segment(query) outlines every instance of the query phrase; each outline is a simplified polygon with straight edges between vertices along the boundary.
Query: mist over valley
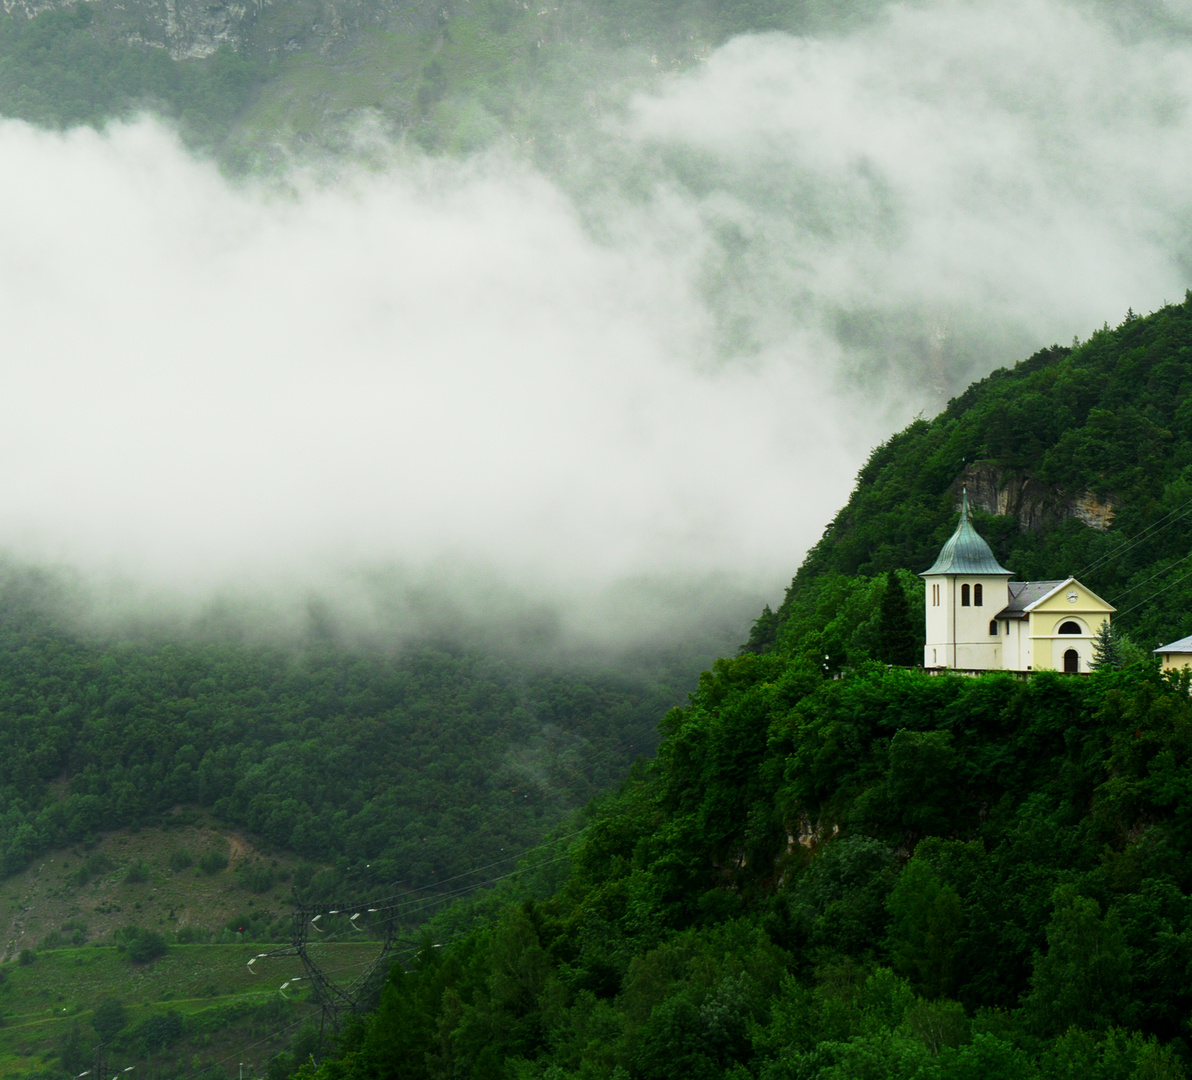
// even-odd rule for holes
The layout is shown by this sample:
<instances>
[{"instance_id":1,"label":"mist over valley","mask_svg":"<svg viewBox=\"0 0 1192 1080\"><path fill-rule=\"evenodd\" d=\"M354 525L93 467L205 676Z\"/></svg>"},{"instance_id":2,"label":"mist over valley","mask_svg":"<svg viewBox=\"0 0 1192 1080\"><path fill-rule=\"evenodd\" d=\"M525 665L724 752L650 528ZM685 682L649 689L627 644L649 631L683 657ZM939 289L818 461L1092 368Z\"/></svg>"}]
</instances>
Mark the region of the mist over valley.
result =
<instances>
[{"instance_id":1,"label":"mist over valley","mask_svg":"<svg viewBox=\"0 0 1192 1080\"><path fill-rule=\"evenodd\" d=\"M643 76L607 45L575 73L598 105L577 119L565 92L555 113L533 101L472 151L424 147L366 110L328 119L338 143L293 142L283 119L269 138L290 163L262 178L226 171L149 116L54 132L7 120L1 128L0 279L6 383L0 454L0 541L19 562L71 567L112 605L201 613L215 602L260 610L279 627L304 624L312 600L361 633L397 634L423 624L426 595L470 616L517 611L593 643L653 640L692 626L738 626L781 588L842 498L869 449L920 411L932 412L970 380L1034 350L1181 296L1188 280L1188 35L1183 11L1132 22L1090 6L1027 2L894 6L818 37L745 33L665 73ZM564 59L580 52L565 39L551 46Z\"/></svg>"},{"instance_id":2,"label":"mist over valley","mask_svg":"<svg viewBox=\"0 0 1192 1080\"><path fill-rule=\"evenodd\" d=\"M1188 1073L1192 868L1187 849L1188 675L1160 675L1149 650L1192 631L1186 519L1192 502L1192 8L1186 0L853 0L554 0L262 0L249 6L149 0L6 0L0 20L0 927L0 1075L42 1080L117 1073L153 1079L840 1080L850 1077L1178 1080ZM978 530L1002 564L1036 583L1073 575L1117 610L1095 670L966 676L922 670L923 570L956 530L956 498L967 476Z\"/></svg>"}]
</instances>

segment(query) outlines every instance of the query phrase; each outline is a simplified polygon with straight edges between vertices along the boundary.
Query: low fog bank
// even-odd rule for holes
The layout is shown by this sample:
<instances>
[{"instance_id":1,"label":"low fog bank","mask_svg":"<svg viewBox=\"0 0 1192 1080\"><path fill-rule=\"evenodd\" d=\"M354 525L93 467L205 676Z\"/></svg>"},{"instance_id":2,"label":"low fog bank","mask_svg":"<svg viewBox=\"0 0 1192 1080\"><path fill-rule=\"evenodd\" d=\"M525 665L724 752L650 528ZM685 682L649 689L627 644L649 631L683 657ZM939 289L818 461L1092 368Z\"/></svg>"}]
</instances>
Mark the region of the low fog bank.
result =
<instances>
[{"instance_id":1,"label":"low fog bank","mask_svg":"<svg viewBox=\"0 0 1192 1080\"><path fill-rule=\"evenodd\" d=\"M546 176L512 153L435 161L395 147L381 169L339 163L332 179L294 172L285 185L228 181L153 120L55 135L7 121L0 130L0 324L4 386L0 401L0 545L17 561L71 567L88 586L91 610L143 618L164 610L193 626L224 617L353 639L479 626L522 648L610 646L745 627L764 597L773 601L840 504L869 449L922 410L933 411L971 379L1049 344L1181 297L1192 280L1192 49L1184 39L1125 35L1089 10L1052 3L969 3L901 7L854 35L821 42L773 35L737 39L609 119L560 175Z\"/></svg>"}]
</instances>

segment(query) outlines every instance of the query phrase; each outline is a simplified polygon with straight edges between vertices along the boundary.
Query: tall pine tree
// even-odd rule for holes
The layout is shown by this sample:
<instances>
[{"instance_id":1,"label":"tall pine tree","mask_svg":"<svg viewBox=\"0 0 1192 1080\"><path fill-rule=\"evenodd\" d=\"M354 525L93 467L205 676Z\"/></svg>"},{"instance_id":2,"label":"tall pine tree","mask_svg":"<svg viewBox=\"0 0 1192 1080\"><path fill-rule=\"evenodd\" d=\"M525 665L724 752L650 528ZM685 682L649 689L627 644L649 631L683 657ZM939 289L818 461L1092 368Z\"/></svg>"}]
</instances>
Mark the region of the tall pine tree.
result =
<instances>
[{"instance_id":1,"label":"tall pine tree","mask_svg":"<svg viewBox=\"0 0 1192 1080\"><path fill-rule=\"evenodd\" d=\"M921 635L913 625L908 599L896 572L891 571L886 574L886 586L881 599L878 651L880 660L886 663L899 666L914 666L921 663Z\"/></svg>"},{"instance_id":2,"label":"tall pine tree","mask_svg":"<svg viewBox=\"0 0 1192 1080\"><path fill-rule=\"evenodd\" d=\"M1116 670L1123 667L1125 660L1120 638L1116 628L1104 619L1094 636L1093 645L1093 656L1091 665L1092 669L1111 669Z\"/></svg>"}]
</instances>

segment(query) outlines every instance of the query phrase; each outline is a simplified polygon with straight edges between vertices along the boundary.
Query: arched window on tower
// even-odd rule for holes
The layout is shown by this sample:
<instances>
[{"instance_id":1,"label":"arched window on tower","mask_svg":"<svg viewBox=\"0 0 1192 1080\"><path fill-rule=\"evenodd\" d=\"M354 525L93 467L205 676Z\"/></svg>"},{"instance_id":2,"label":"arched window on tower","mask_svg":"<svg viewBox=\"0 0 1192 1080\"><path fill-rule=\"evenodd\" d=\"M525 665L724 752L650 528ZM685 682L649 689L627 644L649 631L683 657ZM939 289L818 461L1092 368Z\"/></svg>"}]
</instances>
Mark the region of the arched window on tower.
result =
<instances>
[{"instance_id":1,"label":"arched window on tower","mask_svg":"<svg viewBox=\"0 0 1192 1080\"><path fill-rule=\"evenodd\" d=\"M989 634L992 636L996 636L998 633L998 623L996 619L990 621L989 628Z\"/></svg>"},{"instance_id":2,"label":"arched window on tower","mask_svg":"<svg viewBox=\"0 0 1192 1080\"><path fill-rule=\"evenodd\" d=\"M979 583L974 585L973 592L974 606L983 606L983 585Z\"/></svg>"},{"instance_id":3,"label":"arched window on tower","mask_svg":"<svg viewBox=\"0 0 1192 1080\"><path fill-rule=\"evenodd\" d=\"M966 583L961 586L961 606L970 606L970 586Z\"/></svg>"},{"instance_id":4,"label":"arched window on tower","mask_svg":"<svg viewBox=\"0 0 1192 1080\"><path fill-rule=\"evenodd\" d=\"M1058 634L1081 634L1082 630L1078 623L1071 621L1065 621L1058 627Z\"/></svg>"},{"instance_id":5,"label":"arched window on tower","mask_svg":"<svg viewBox=\"0 0 1192 1080\"><path fill-rule=\"evenodd\" d=\"M1079 655L1075 649L1068 649L1064 655L1064 673L1079 673Z\"/></svg>"}]
</instances>

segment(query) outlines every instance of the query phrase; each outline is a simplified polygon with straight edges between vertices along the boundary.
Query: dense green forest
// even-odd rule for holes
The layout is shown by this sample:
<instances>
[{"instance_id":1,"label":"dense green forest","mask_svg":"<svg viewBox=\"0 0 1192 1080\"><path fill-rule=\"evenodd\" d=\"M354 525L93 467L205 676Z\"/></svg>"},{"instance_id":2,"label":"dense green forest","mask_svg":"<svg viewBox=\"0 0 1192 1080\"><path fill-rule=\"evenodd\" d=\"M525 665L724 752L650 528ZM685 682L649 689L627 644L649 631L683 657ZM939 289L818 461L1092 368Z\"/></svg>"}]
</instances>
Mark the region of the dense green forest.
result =
<instances>
[{"instance_id":1,"label":"dense green forest","mask_svg":"<svg viewBox=\"0 0 1192 1080\"><path fill-rule=\"evenodd\" d=\"M1001 369L965 390L935 419L920 419L876 449L860 473L852 496L798 571L781 605L758 620L750 639L750 649L806 650L831 656L835 666L875 657L875 592L886 572L897 571L922 605L914 574L926 570L955 526L961 478L975 470L1006 485L1030 483L1050 511L1028 527L1013 516L974 512L974 524L1017 580L1047 580L1075 576L1119 609L1114 622L1144 651L1192 633L1192 566L1188 540L1192 531L1192 296L1181 305L1170 305L1145 318L1130 313L1120 327L1098 330L1085 342L1045 349L1010 369ZM1056 510L1085 494L1113 508L1112 526L1101 531Z\"/></svg>"},{"instance_id":2,"label":"dense green forest","mask_svg":"<svg viewBox=\"0 0 1192 1080\"><path fill-rule=\"evenodd\" d=\"M559 820L622 777L630 761L657 745L656 718L694 681L698 660L671 661L643 674L550 670L453 645L425 643L385 656L323 644L301 650L237 643L119 642L79 634L55 610L56 586L43 576L10 568L0 579L0 731L7 749L0 764L0 873L14 873L46 849L87 841L104 829L178 821L180 812L202 806L227 825L248 829L265 843L330 867L307 886L317 892L350 883L371 888L398 882L410 889L434 885L533 844Z\"/></svg>"},{"instance_id":3,"label":"dense green forest","mask_svg":"<svg viewBox=\"0 0 1192 1080\"><path fill-rule=\"evenodd\" d=\"M1149 667L1101 672L1082 680L1044 672L1025 684L1008 675L937 677L875 664L828 681L806 660L773 654L718 661L687 706L667 715L659 757L600 807L574 852L570 877L550 900L509 905L493 924L447 949L431 949L393 971L378 1012L344 1036L338 1057L297 1071L303 1077L525 1077L726 1078L1183 1077L1192 1000L1192 854L1188 824L1192 714L1187 681L1167 682Z\"/></svg>"},{"instance_id":4,"label":"dense green forest","mask_svg":"<svg viewBox=\"0 0 1192 1080\"><path fill-rule=\"evenodd\" d=\"M1084 344L1046 350L973 386L934 420L920 420L873 453L847 506L803 564L779 610L762 614L740 656L716 662L685 706L665 715L659 752L612 796L591 806L565 882L547 898L511 897L487 924L394 968L377 1012L348 1028L321 1065L280 1054L272 1073L324 1080L463 1077L741 1080L1184 1077L1192 1058L1192 850L1191 846L1192 677L1161 676L1145 649L1080 679L1044 671L1025 683L1010 674L940 677L884 662L923 616L917 578L955 525L957 482L974 463L1045 484L1060 508L1072 493L1091 492L1117 515L1104 532L1059 512L1027 528L1011 517L977 516L999 557L1028 578L1078 574L1117 602L1136 641L1188 632L1186 567L1192 450L1192 300L1099 332Z\"/></svg>"}]
</instances>

